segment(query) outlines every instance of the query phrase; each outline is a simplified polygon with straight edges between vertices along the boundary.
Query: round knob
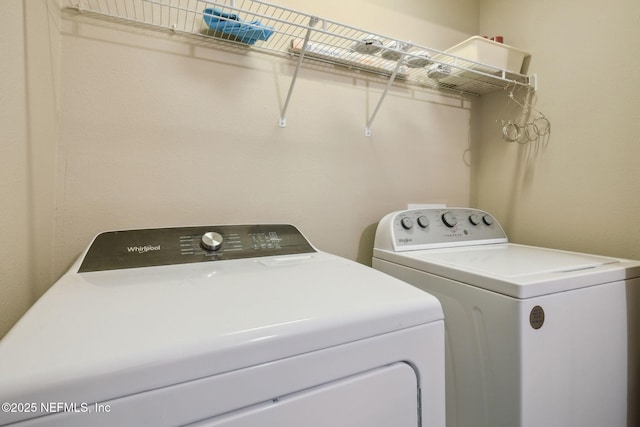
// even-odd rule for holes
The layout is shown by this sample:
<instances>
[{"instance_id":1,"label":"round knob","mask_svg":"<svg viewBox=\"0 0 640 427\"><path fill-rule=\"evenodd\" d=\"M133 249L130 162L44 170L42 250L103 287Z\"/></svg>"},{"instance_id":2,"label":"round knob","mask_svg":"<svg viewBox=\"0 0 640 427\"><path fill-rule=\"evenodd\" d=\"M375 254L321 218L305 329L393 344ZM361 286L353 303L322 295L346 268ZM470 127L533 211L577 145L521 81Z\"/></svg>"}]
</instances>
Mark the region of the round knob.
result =
<instances>
[{"instance_id":1,"label":"round knob","mask_svg":"<svg viewBox=\"0 0 640 427\"><path fill-rule=\"evenodd\" d=\"M408 230L412 228L414 224L413 220L411 218L407 217L403 217L401 220L401 224L403 228Z\"/></svg>"},{"instance_id":2,"label":"round knob","mask_svg":"<svg viewBox=\"0 0 640 427\"><path fill-rule=\"evenodd\" d=\"M430 224L430 222L428 218L426 216L422 215L417 218L417 222L419 226L423 228L427 228Z\"/></svg>"},{"instance_id":3,"label":"round knob","mask_svg":"<svg viewBox=\"0 0 640 427\"><path fill-rule=\"evenodd\" d=\"M450 228L454 227L457 223L457 219L454 215L454 214L449 211L448 211L443 214L442 215L442 219L445 225Z\"/></svg>"},{"instance_id":4,"label":"round knob","mask_svg":"<svg viewBox=\"0 0 640 427\"><path fill-rule=\"evenodd\" d=\"M222 245L223 241L223 236L216 232L207 232L202 236L201 241L201 245L206 249L212 251L216 251L220 249Z\"/></svg>"},{"instance_id":5,"label":"round knob","mask_svg":"<svg viewBox=\"0 0 640 427\"><path fill-rule=\"evenodd\" d=\"M469 216L469 221L475 226L479 225L481 221L481 217L480 216L476 214L473 214Z\"/></svg>"},{"instance_id":6,"label":"round knob","mask_svg":"<svg viewBox=\"0 0 640 427\"><path fill-rule=\"evenodd\" d=\"M494 219L489 215L484 215L483 217L483 221L487 226L493 225L494 221Z\"/></svg>"}]
</instances>

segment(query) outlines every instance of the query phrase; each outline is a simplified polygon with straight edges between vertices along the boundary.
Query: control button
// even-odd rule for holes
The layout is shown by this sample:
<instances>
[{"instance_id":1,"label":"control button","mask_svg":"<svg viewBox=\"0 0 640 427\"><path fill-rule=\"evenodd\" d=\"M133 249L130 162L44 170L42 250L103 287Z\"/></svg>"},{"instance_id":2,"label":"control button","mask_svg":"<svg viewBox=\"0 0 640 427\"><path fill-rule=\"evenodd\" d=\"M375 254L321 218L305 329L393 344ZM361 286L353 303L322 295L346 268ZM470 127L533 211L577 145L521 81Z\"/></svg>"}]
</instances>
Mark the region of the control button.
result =
<instances>
[{"instance_id":1,"label":"control button","mask_svg":"<svg viewBox=\"0 0 640 427\"><path fill-rule=\"evenodd\" d=\"M475 226L479 225L481 221L482 221L480 216L476 214L473 214L469 216L469 222Z\"/></svg>"},{"instance_id":2,"label":"control button","mask_svg":"<svg viewBox=\"0 0 640 427\"><path fill-rule=\"evenodd\" d=\"M486 225L490 226L494 224L494 219L489 215L484 215L483 217L483 221Z\"/></svg>"},{"instance_id":3,"label":"control button","mask_svg":"<svg viewBox=\"0 0 640 427\"><path fill-rule=\"evenodd\" d=\"M448 211L443 214L442 215L442 219L444 223L446 226L451 228L457 225L457 219L454 214L449 211Z\"/></svg>"},{"instance_id":4,"label":"control button","mask_svg":"<svg viewBox=\"0 0 640 427\"><path fill-rule=\"evenodd\" d=\"M426 228L430 225L430 221L429 220L426 216L422 215L418 217L417 220L418 225L422 228Z\"/></svg>"},{"instance_id":5,"label":"control button","mask_svg":"<svg viewBox=\"0 0 640 427\"><path fill-rule=\"evenodd\" d=\"M202 236L201 241L201 245L206 249L212 251L216 251L220 249L222 245L223 241L223 236L216 232L207 232Z\"/></svg>"},{"instance_id":6,"label":"control button","mask_svg":"<svg viewBox=\"0 0 640 427\"><path fill-rule=\"evenodd\" d=\"M401 220L401 224L404 229L408 230L412 228L414 224L413 220L411 218L407 217L403 217Z\"/></svg>"}]
</instances>

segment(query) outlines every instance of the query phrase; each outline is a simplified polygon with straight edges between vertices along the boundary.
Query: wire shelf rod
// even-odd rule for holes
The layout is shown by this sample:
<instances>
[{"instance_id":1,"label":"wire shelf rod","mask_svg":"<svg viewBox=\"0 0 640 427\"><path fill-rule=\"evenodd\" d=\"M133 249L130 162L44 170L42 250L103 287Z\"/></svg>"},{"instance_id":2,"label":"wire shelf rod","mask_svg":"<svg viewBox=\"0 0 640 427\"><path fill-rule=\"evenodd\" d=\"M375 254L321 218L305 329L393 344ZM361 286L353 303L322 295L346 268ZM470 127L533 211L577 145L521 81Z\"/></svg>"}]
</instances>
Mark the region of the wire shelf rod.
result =
<instances>
[{"instance_id":1,"label":"wire shelf rod","mask_svg":"<svg viewBox=\"0 0 640 427\"><path fill-rule=\"evenodd\" d=\"M104 17L156 29L169 30L174 33L198 39L230 44L228 48L272 54L297 61L286 98L280 111L280 126L286 126L286 115L302 64L329 66L333 72L350 73L354 70L383 79L386 84L383 92L366 124L365 133L370 134L372 123L378 114L391 86L395 83L453 93L462 96L477 96L513 86L537 89L537 76L528 76L453 55L447 52L392 38L260 0L62 0L62 6L96 17ZM256 42L246 42L228 30L207 26L204 10L209 7L218 8L223 12L215 17L221 22L238 20L249 31L268 28L269 36ZM362 49L362 44L372 38L381 45L379 52L370 52ZM426 55L430 56L427 66L413 67L411 61L421 60ZM366 74L357 74L366 79ZM233 13L238 18L230 18Z\"/></svg>"}]
</instances>

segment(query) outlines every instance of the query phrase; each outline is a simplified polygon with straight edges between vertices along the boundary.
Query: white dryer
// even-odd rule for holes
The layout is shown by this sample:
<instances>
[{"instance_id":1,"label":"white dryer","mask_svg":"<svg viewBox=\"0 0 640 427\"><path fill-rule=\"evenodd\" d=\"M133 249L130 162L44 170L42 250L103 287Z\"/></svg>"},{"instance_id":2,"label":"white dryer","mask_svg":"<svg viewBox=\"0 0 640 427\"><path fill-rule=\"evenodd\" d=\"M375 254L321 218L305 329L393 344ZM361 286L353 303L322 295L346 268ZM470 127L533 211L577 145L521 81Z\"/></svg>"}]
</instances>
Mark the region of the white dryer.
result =
<instances>
[{"instance_id":1,"label":"white dryer","mask_svg":"<svg viewBox=\"0 0 640 427\"><path fill-rule=\"evenodd\" d=\"M640 399L640 266L639 262L509 243L501 227L490 214L476 209L457 208L453 209L415 209L391 213L380 221L376 232L373 266L430 293L439 299L445 311L447 399L447 426L452 427L628 427L640 425L638 403Z\"/></svg>"},{"instance_id":2,"label":"white dryer","mask_svg":"<svg viewBox=\"0 0 640 427\"><path fill-rule=\"evenodd\" d=\"M99 234L70 270L30 309L0 343L0 425L41 426L167 426L193 424L203 426L345 426L405 426L444 427L445 419L444 330L442 307L435 298L389 276L360 264L315 250L295 227L288 225L229 225L117 231Z\"/></svg>"}]
</instances>

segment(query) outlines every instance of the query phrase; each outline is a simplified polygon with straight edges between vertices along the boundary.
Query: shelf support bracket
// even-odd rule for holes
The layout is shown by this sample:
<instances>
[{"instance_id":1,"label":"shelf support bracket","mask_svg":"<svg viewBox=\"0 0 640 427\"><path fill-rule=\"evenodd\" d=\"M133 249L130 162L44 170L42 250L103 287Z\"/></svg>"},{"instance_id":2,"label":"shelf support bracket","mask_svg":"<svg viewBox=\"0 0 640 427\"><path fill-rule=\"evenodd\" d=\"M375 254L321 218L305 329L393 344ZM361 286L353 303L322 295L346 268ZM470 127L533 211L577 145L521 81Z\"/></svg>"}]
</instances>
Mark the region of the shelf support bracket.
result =
<instances>
[{"instance_id":1,"label":"shelf support bracket","mask_svg":"<svg viewBox=\"0 0 640 427\"><path fill-rule=\"evenodd\" d=\"M365 136L371 136L371 126L390 88L393 83L398 72L404 60L405 54L402 54L398 60L393 72L392 73L378 102L371 116L366 124L365 131Z\"/></svg>"},{"instance_id":2,"label":"shelf support bracket","mask_svg":"<svg viewBox=\"0 0 640 427\"><path fill-rule=\"evenodd\" d=\"M288 93L283 106L280 117L279 124L280 127L286 127L286 113L293 91L294 87L307 47L313 27L319 23L320 19L316 17L311 17L309 20L309 27L307 30L302 48L300 52L294 73L290 84Z\"/></svg>"}]
</instances>

